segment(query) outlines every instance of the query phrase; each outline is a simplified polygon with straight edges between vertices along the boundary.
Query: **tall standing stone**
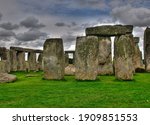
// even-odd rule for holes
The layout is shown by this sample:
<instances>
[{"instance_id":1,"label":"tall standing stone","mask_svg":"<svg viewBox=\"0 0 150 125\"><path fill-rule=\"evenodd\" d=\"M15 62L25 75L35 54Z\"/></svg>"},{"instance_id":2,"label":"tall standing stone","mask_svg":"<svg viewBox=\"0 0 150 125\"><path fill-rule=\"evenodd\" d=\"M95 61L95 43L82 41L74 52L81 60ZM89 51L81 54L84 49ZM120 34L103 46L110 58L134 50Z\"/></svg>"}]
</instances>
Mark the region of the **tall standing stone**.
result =
<instances>
[{"instance_id":1,"label":"tall standing stone","mask_svg":"<svg viewBox=\"0 0 150 125\"><path fill-rule=\"evenodd\" d=\"M113 74L113 69L112 60L111 45L111 41L110 37L98 37L99 47L99 52L98 52L99 54L98 59L99 59L98 74L103 75L109 75Z\"/></svg>"},{"instance_id":2,"label":"tall standing stone","mask_svg":"<svg viewBox=\"0 0 150 125\"><path fill-rule=\"evenodd\" d=\"M35 71L36 69L36 53L33 51L32 51L28 53L28 58L29 68L31 71Z\"/></svg>"},{"instance_id":3,"label":"tall standing stone","mask_svg":"<svg viewBox=\"0 0 150 125\"><path fill-rule=\"evenodd\" d=\"M0 64L0 72L1 72L5 73L10 72L10 59L9 50L4 47L0 47L0 59L1 57Z\"/></svg>"},{"instance_id":4,"label":"tall standing stone","mask_svg":"<svg viewBox=\"0 0 150 125\"><path fill-rule=\"evenodd\" d=\"M144 56L145 68L147 72L150 72L150 28L147 27L144 33Z\"/></svg>"},{"instance_id":5,"label":"tall standing stone","mask_svg":"<svg viewBox=\"0 0 150 125\"><path fill-rule=\"evenodd\" d=\"M133 78L133 51L132 42L130 37L132 36L128 35L121 35L120 37L116 37L115 41L114 54L114 60L115 76L116 78L122 80L132 80Z\"/></svg>"},{"instance_id":6,"label":"tall standing stone","mask_svg":"<svg viewBox=\"0 0 150 125\"><path fill-rule=\"evenodd\" d=\"M64 78L65 61L64 52L63 46L63 42L62 39L58 38L53 38L55 39L47 39L44 44L43 58L44 64L44 78L47 79L57 79L59 80Z\"/></svg>"},{"instance_id":7,"label":"tall standing stone","mask_svg":"<svg viewBox=\"0 0 150 125\"><path fill-rule=\"evenodd\" d=\"M25 57L25 52L23 51L17 51L17 70L20 71L25 71L26 70Z\"/></svg>"},{"instance_id":8,"label":"tall standing stone","mask_svg":"<svg viewBox=\"0 0 150 125\"><path fill-rule=\"evenodd\" d=\"M11 71L17 71L17 64L18 66L17 57L17 51L12 47L10 47L10 57L11 67Z\"/></svg>"},{"instance_id":9,"label":"tall standing stone","mask_svg":"<svg viewBox=\"0 0 150 125\"><path fill-rule=\"evenodd\" d=\"M98 63L98 46L99 46L98 42L98 38L95 36L89 36L85 37L77 37L76 45L75 58L75 68L76 66L75 78L78 80L96 80L97 75Z\"/></svg>"},{"instance_id":10,"label":"tall standing stone","mask_svg":"<svg viewBox=\"0 0 150 125\"><path fill-rule=\"evenodd\" d=\"M44 69L43 60L43 53L40 53L38 57L38 61L37 59L38 65L37 63L38 67L38 70L43 70Z\"/></svg>"},{"instance_id":11,"label":"tall standing stone","mask_svg":"<svg viewBox=\"0 0 150 125\"><path fill-rule=\"evenodd\" d=\"M142 59L142 52L140 51L138 43L139 43L139 37L134 37L134 44L135 42L134 50L135 54L134 52L134 58L133 62L135 69L136 72L143 72L144 70L144 65Z\"/></svg>"}]
</instances>

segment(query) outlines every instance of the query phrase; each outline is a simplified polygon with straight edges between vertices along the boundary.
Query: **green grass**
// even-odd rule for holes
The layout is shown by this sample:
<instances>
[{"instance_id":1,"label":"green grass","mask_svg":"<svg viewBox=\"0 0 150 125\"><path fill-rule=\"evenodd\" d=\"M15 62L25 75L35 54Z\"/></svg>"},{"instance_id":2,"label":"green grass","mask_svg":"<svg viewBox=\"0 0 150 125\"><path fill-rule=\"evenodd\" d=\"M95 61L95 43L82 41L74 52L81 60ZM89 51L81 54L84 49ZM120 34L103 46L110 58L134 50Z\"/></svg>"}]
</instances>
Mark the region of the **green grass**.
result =
<instances>
[{"instance_id":1,"label":"green grass","mask_svg":"<svg viewBox=\"0 0 150 125\"><path fill-rule=\"evenodd\" d=\"M32 73L36 75L33 77L26 77L27 73L23 72L17 72L12 74L16 74L18 78L17 82L5 84L0 84L0 107L24 107L22 108L29 107L29 108L36 107L59 107L57 108L63 107L67 108L68 107L72 107L76 108L77 107L82 108L82 107L86 108L87 107L92 108L97 107L101 108L102 107L129 107L150 107L150 73L139 73L135 75L133 81L121 81L115 80L115 76L98 76L99 80L93 81L76 81L73 76L65 76L65 80L61 81L50 81L42 79L42 72Z\"/></svg>"}]
</instances>

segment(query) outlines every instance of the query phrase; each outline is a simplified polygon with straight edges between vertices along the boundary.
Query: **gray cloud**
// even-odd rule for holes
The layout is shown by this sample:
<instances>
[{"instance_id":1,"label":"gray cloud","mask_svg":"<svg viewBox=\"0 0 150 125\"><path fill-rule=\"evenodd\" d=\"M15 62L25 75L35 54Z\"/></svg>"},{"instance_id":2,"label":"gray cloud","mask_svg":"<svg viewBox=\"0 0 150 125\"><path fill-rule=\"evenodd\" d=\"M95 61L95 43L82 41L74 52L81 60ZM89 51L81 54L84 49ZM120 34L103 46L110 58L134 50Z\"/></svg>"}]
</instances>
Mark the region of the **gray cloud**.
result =
<instances>
[{"instance_id":1,"label":"gray cloud","mask_svg":"<svg viewBox=\"0 0 150 125\"><path fill-rule=\"evenodd\" d=\"M132 5L126 5L128 6L123 6L114 8L112 11L112 15L116 21L120 21L122 23L127 24L131 24L135 26L150 26L150 9L144 8L143 7L137 8L130 6Z\"/></svg>"},{"instance_id":2,"label":"gray cloud","mask_svg":"<svg viewBox=\"0 0 150 125\"><path fill-rule=\"evenodd\" d=\"M64 23L62 22L58 22L54 24L56 25L54 26L61 27L68 26Z\"/></svg>"},{"instance_id":3,"label":"gray cloud","mask_svg":"<svg viewBox=\"0 0 150 125\"><path fill-rule=\"evenodd\" d=\"M26 27L26 28L30 28L34 29L35 28L39 29L45 27L45 25L41 23L39 23L39 20L34 17L29 17L27 18L19 23L21 24L19 25Z\"/></svg>"},{"instance_id":4,"label":"gray cloud","mask_svg":"<svg viewBox=\"0 0 150 125\"><path fill-rule=\"evenodd\" d=\"M29 30L28 32L20 33L16 35L16 39L20 41L32 41L42 38L46 38L47 36L47 34L43 32L36 30Z\"/></svg>"},{"instance_id":5,"label":"gray cloud","mask_svg":"<svg viewBox=\"0 0 150 125\"><path fill-rule=\"evenodd\" d=\"M69 24L67 24L63 22L58 22L54 24L56 25L54 26L61 27L72 27L77 26L76 22L72 22Z\"/></svg>"},{"instance_id":6,"label":"gray cloud","mask_svg":"<svg viewBox=\"0 0 150 125\"><path fill-rule=\"evenodd\" d=\"M2 18L2 14L0 12L0 21Z\"/></svg>"},{"instance_id":7,"label":"gray cloud","mask_svg":"<svg viewBox=\"0 0 150 125\"><path fill-rule=\"evenodd\" d=\"M19 27L19 25L10 23L11 22L6 22L8 23L4 23L0 24L0 27L7 30L12 30L20 28Z\"/></svg>"},{"instance_id":8,"label":"gray cloud","mask_svg":"<svg viewBox=\"0 0 150 125\"><path fill-rule=\"evenodd\" d=\"M11 31L7 30L1 30L0 33L0 40L10 40L11 37L15 37L15 33Z\"/></svg>"}]
</instances>

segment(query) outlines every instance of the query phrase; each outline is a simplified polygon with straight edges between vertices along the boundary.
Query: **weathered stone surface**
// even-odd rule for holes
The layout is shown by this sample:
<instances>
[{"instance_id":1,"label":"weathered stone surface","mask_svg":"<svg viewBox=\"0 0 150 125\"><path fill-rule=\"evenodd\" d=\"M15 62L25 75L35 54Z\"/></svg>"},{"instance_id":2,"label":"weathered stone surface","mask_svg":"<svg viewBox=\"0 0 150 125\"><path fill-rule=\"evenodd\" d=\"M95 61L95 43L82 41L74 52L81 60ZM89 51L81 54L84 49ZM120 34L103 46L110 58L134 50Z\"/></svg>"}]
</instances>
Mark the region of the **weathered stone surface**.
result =
<instances>
[{"instance_id":1,"label":"weathered stone surface","mask_svg":"<svg viewBox=\"0 0 150 125\"><path fill-rule=\"evenodd\" d=\"M112 57L111 50L111 41L110 37L98 37L99 47L99 52L98 52L99 54L98 59L99 59L98 74L101 75L112 75L113 73Z\"/></svg>"},{"instance_id":2,"label":"weathered stone surface","mask_svg":"<svg viewBox=\"0 0 150 125\"><path fill-rule=\"evenodd\" d=\"M65 66L66 68L69 64L69 57L68 53L65 53Z\"/></svg>"},{"instance_id":3,"label":"weathered stone surface","mask_svg":"<svg viewBox=\"0 0 150 125\"><path fill-rule=\"evenodd\" d=\"M7 49L4 47L0 47L0 54L1 60L7 60Z\"/></svg>"},{"instance_id":4,"label":"weathered stone surface","mask_svg":"<svg viewBox=\"0 0 150 125\"><path fill-rule=\"evenodd\" d=\"M29 52L28 57L29 69L32 71L36 71L36 67L37 69L36 64L37 66L36 59L36 53L34 52Z\"/></svg>"},{"instance_id":5,"label":"weathered stone surface","mask_svg":"<svg viewBox=\"0 0 150 125\"><path fill-rule=\"evenodd\" d=\"M150 28L147 27L144 33L144 56L145 68L147 72L150 72Z\"/></svg>"},{"instance_id":6,"label":"weathered stone surface","mask_svg":"<svg viewBox=\"0 0 150 125\"><path fill-rule=\"evenodd\" d=\"M14 75L9 74L5 73L0 73L0 83L7 83L16 81L17 77Z\"/></svg>"},{"instance_id":7,"label":"weathered stone surface","mask_svg":"<svg viewBox=\"0 0 150 125\"><path fill-rule=\"evenodd\" d=\"M11 67L11 71L17 71L17 64L18 66L17 57L17 51L14 49L10 47L10 61Z\"/></svg>"},{"instance_id":8,"label":"weathered stone surface","mask_svg":"<svg viewBox=\"0 0 150 125\"><path fill-rule=\"evenodd\" d=\"M95 36L88 36L86 37L77 37L76 45L75 58L75 68L76 66L75 78L78 80L96 80L97 75L98 61L98 47L99 49L98 38Z\"/></svg>"},{"instance_id":9,"label":"weathered stone surface","mask_svg":"<svg viewBox=\"0 0 150 125\"><path fill-rule=\"evenodd\" d=\"M69 64L65 69L65 75L75 75L75 65L71 64Z\"/></svg>"},{"instance_id":10,"label":"weathered stone surface","mask_svg":"<svg viewBox=\"0 0 150 125\"><path fill-rule=\"evenodd\" d=\"M4 73L10 72L10 59L9 50L8 50L4 47L0 47L0 72L6 72Z\"/></svg>"},{"instance_id":11,"label":"weathered stone surface","mask_svg":"<svg viewBox=\"0 0 150 125\"><path fill-rule=\"evenodd\" d=\"M17 54L17 71L25 71L26 70L25 57L25 52L20 51L22 52L18 51Z\"/></svg>"},{"instance_id":12,"label":"weathered stone surface","mask_svg":"<svg viewBox=\"0 0 150 125\"><path fill-rule=\"evenodd\" d=\"M134 41L137 45L139 43L140 39L139 37L134 37Z\"/></svg>"},{"instance_id":13,"label":"weathered stone surface","mask_svg":"<svg viewBox=\"0 0 150 125\"><path fill-rule=\"evenodd\" d=\"M116 36L120 35L131 34L133 29L133 26L131 25L113 25L115 26L109 25L105 25L103 26L99 26L86 28L86 35L89 36L93 35L96 36Z\"/></svg>"},{"instance_id":14,"label":"weathered stone surface","mask_svg":"<svg viewBox=\"0 0 150 125\"><path fill-rule=\"evenodd\" d=\"M7 71L6 66L7 68L7 61L6 60L2 60L1 62L0 60L0 73L6 73Z\"/></svg>"},{"instance_id":15,"label":"weathered stone surface","mask_svg":"<svg viewBox=\"0 0 150 125\"><path fill-rule=\"evenodd\" d=\"M39 70L43 70L44 69L43 58L43 53L40 53L37 61L38 61L37 66L38 71Z\"/></svg>"},{"instance_id":16,"label":"weathered stone surface","mask_svg":"<svg viewBox=\"0 0 150 125\"><path fill-rule=\"evenodd\" d=\"M56 39L47 39L44 44L43 58L44 64L44 78L47 79L62 79L64 78L65 60L63 47L63 43L62 39L58 38L54 38Z\"/></svg>"},{"instance_id":17,"label":"weathered stone surface","mask_svg":"<svg viewBox=\"0 0 150 125\"><path fill-rule=\"evenodd\" d=\"M133 62L133 51L132 42L130 37L132 36L129 35L123 35L115 39L114 57L114 61L115 75L116 78L122 80L132 80L133 78L133 67L134 69Z\"/></svg>"},{"instance_id":18,"label":"weathered stone surface","mask_svg":"<svg viewBox=\"0 0 150 125\"><path fill-rule=\"evenodd\" d=\"M135 70L135 72L143 72L144 70L144 65L142 59L142 55L138 45L139 41L139 37L134 37L134 51L133 62Z\"/></svg>"}]
</instances>

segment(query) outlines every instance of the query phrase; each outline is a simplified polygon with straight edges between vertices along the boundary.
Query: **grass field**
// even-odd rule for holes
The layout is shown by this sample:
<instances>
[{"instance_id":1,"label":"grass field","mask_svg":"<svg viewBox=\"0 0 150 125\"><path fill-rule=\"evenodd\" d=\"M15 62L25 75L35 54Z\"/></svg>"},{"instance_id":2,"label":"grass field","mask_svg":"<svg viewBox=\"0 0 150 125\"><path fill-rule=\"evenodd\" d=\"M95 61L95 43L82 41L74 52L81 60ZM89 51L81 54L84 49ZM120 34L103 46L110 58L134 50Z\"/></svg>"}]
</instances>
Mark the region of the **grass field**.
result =
<instances>
[{"instance_id":1,"label":"grass field","mask_svg":"<svg viewBox=\"0 0 150 125\"><path fill-rule=\"evenodd\" d=\"M41 72L33 73L29 73L35 75L34 77L26 77L27 73L23 72L17 72L12 74L16 74L18 78L17 82L5 84L0 84L0 107L24 107L22 108L29 107L29 108L36 107L59 107L57 108L66 107L74 107L74 108L78 107L82 108L82 107L86 108L87 107L91 108L98 107L122 107L120 108L127 107L150 107L150 73L139 73L135 75L133 81L121 81L115 80L115 76L98 76L99 80L93 81L94 82L88 81L76 81L73 76L65 76L65 80L61 81L53 81L43 80L42 77L43 73Z\"/></svg>"}]
</instances>

